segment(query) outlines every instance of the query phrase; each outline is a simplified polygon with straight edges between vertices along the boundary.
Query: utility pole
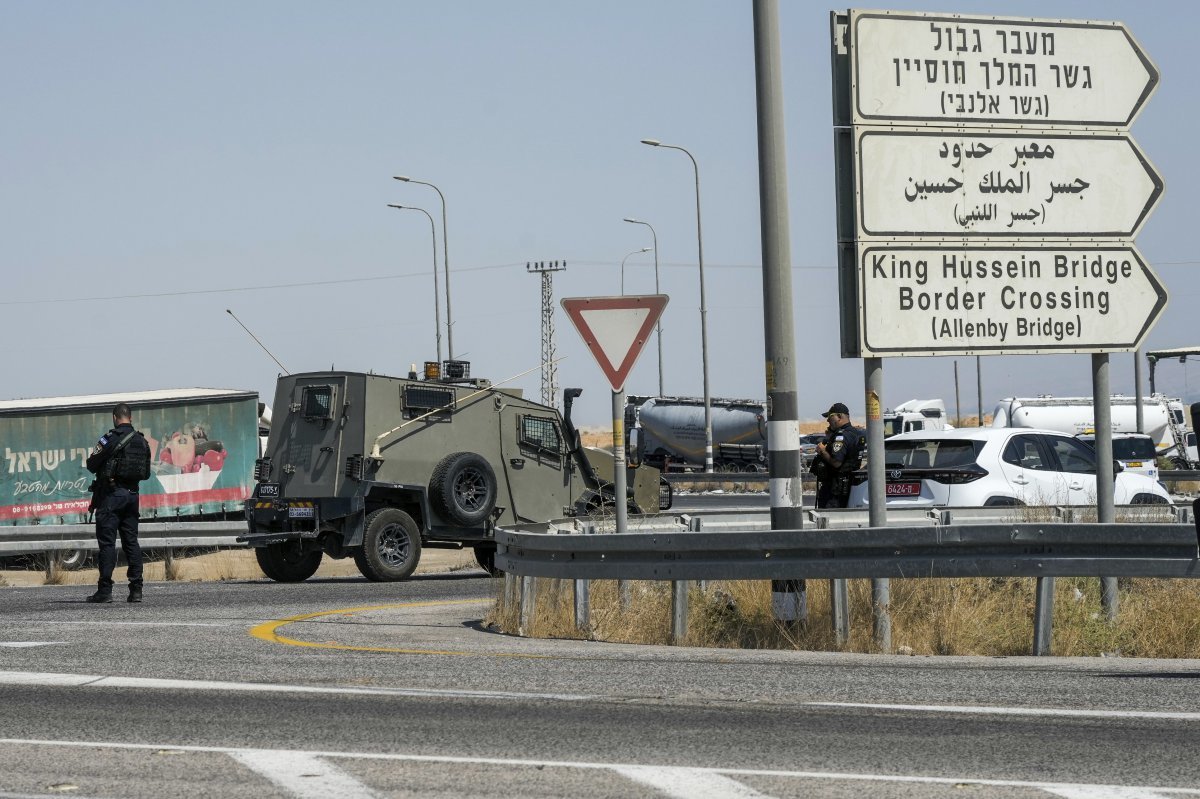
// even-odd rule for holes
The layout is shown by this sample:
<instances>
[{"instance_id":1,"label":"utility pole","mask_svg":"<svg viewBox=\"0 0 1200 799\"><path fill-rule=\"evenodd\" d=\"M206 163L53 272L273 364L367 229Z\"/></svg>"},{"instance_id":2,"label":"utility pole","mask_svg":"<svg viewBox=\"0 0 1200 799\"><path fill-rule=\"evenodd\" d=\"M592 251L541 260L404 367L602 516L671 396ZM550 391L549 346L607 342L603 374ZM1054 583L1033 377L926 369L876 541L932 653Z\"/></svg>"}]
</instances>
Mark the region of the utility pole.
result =
<instances>
[{"instance_id":1,"label":"utility pole","mask_svg":"<svg viewBox=\"0 0 1200 799\"><path fill-rule=\"evenodd\" d=\"M557 370L554 337L553 288L552 281L554 272L566 270L567 262L547 262L527 263L527 272L541 275L541 321L540 328L541 350L541 404L558 408Z\"/></svg>"}]
</instances>

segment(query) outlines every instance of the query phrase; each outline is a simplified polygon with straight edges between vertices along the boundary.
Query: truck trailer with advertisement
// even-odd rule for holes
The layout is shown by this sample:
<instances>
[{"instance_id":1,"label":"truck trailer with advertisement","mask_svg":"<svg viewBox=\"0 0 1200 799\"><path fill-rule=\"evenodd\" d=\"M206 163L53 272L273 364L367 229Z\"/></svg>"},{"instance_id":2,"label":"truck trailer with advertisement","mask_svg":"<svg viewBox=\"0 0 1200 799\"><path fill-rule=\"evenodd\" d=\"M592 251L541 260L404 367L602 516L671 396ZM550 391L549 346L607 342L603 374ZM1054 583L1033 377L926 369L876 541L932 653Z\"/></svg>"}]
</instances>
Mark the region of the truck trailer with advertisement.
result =
<instances>
[{"instance_id":1,"label":"truck trailer with advertisement","mask_svg":"<svg viewBox=\"0 0 1200 799\"><path fill-rule=\"evenodd\" d=\"M185 388L109 394L0 401L0 531L11 525L88 523L92 476L84 463L99 437L112 427L112 408L121 401L131 406L134 426L146 436L152 455L152 475L140 488L140 513L143 520L211 519L238 518L253 488L253 468L260 449L260 418L264 415L256 392L229 389ZM67 553L69 567L82 559L80 553Z\"/></svg>"}]
</instances>

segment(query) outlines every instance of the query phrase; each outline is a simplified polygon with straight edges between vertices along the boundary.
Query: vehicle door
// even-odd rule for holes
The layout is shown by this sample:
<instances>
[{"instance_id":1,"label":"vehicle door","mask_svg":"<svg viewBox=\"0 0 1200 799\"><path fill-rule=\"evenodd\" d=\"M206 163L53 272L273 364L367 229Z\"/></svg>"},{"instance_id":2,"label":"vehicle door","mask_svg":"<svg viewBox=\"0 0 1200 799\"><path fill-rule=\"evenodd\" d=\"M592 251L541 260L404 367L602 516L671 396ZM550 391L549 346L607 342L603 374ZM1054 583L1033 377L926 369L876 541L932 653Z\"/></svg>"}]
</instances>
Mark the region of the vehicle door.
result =
<instances>
[{"instance_id":1,"label":"vehicle door","mask_svg":"<svg viewBox=\"0 0 1200 799\"><path fill-rule=\"evenodd\" d=\"M1041 436L1034 434L1019 434L1011 437L1003 450L1000 461L1001 467L1015 498L1025 505L1056 505L1066 503L1066 487L1059 474L1052 454L1043 442Z\"/></svg>"},{"instance_id":2,"label":"vehicle door","mask_svg":"<svg viewBox=\"0 0 1200 799\"><path fill-rule=\"evenodd\" d=\"M1094 449L1072 437L1061 436L1042 436L1043 440L1054 455L1058 468L1061 481L1065 488L1065 505L1094 505L1096 501L1096 457Z\"/></svg>"},{"instance_id":3,"label":"vehicle door","mask_svg":"<svg viewBox=\"0 0 1200 799\"><path fill-rule=\"evenodd\" d=\"M496 503L508 505L519 522L543 522L564 517L571 502L571 462L568 453L569 446L558 417L555 413L509 405L499 414L501 427L500 435L503 459L500 493Z\"/></svg>"},{"instance_id":4,"label":"vehicle door","mask_svg":"<svg viewBox=\"0 0 1200 799\"><path fill-rule=\"evenodd\" d=\"M285 448L275 454L276 461L271 478L284 483L284 496L335 496L335 482L341 474L341 434L346 384L346 376L324 376L296 379L286 420L287 433L283 438Z\"/></svg>"}]
</instances>

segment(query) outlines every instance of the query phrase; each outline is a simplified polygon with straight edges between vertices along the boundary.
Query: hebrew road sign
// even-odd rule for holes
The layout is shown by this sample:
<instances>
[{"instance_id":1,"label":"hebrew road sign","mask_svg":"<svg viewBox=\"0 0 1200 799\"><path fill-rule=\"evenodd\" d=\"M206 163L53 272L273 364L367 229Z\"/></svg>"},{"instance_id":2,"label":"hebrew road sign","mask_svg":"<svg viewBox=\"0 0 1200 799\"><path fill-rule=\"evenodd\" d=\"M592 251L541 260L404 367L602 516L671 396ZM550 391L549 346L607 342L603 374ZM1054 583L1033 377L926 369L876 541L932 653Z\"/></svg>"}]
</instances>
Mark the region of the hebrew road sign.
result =
<instances>
[{"instance_id":1,"label":"hebrew road sign","mask_svg":"<svg viewBox=\"0 0 1200 799\"><path fill-rule=\"evenodd\" d=\"M1159 83L1160 73L1124 25L1118 22L1067 21L945 15L850 11L850 34L854 124L878 124L886 122L983 125L1129 127Z\"/></svg>"},{"instance_id":2,"label":"hebrew road sign","mask_svg":"<svg viewBox=\"0 0 1200 799\"><path fill-rule=\"evenodd\" d=\"M629 295L602 297L564 298L560 303L608 379L614 392L622 391L627 378L668 301L667 295Z\"/></svg>"},{"instance_id":3,"label":"hebrew road sign","mask_svg":"<svg viewBox=\"0 0 1200 799\"><path fill-rule=\"evenodd\" d=\"M1062 246L973 246L957 248L922 246L865 246L860 249L859 313L863 355L922 355L1131 351L1137 348L1165 307L1168 296L1159 279L1134 248L1114 245L1082 246L1073 243Z\"/></svg>"},{"instance_id":4,"label":"hebrew road sign","mask_svg":"<svg viewBox=\"0 0 1200 799\"><path fill-rule=\"evenodd\" d=\"M1025 237L1070 236L1132 237L1153 210L1163 191L1163 179L1126 134L1087 136L1031 132L1003 134L986 131L975 133L928 129L900 132L859 128L856 145L859 227L861 236Z\"/></svg>"}]
</instances>

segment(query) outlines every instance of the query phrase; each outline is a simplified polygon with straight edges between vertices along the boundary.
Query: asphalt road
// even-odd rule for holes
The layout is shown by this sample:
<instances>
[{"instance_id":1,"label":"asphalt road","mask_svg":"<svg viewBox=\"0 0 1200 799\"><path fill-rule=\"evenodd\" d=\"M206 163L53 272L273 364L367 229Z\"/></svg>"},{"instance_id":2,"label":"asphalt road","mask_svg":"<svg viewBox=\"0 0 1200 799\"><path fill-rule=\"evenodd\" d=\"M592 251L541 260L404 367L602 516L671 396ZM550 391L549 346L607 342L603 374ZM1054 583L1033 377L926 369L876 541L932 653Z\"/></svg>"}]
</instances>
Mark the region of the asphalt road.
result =
<instances>
[{"instance_id":1,"label":"asphalt road","mask_svg":"<svg viewBox=\"0 0 1200 799\"><path fill-rule=\"evenodd\" d=\"M378 585L354 578L284 585L261 581L149 585L144 605L86 605L81 587L0 588L0 796L172 797L201 796L652 796L1115 797L1200 796L1200 662L1110 659L942 658L736 651L517 639L480 628L497 583L476 572L457 573Z\"/></svg>"}]
</instances>

